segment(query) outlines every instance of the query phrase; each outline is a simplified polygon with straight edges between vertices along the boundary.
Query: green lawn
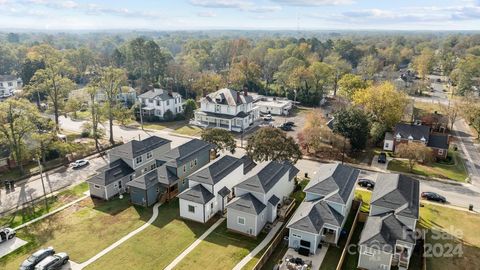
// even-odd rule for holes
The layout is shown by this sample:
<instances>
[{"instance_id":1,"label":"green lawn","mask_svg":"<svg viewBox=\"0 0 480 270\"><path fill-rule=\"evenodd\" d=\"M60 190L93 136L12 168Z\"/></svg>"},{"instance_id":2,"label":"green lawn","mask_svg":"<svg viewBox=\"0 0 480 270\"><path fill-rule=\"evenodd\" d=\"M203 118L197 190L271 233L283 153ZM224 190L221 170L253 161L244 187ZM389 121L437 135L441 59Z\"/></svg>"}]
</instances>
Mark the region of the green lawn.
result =
<instances>
[{"instance_id":1,"label":"green lawn","mask_svg":"<svg viewBox=\"0 0 480 270\"><path fill-rule=\"evenodd\" d=\"M201 132L203 129L197 126L191 125L188 124L174 130L174 133L191 136L199 136Z\"/></svg>"},{"instance_id":2,"label":"green lawn","mask_svg":"<svg viewBox=\"0 0 480 270\"><path fill-rule=\"evenodd\" d=\"M361 189L357 189L356 191L355 189L355 198L358 200L362 201L361 211L364 212L369 212L370 209L371 193L372 195L371 191Z\"/></svg>"},{"instance_id":3,"label":"green lawn","mask_svg":"<svg viewBox=\"0 0 480 270\"><path fill-rule=\"evenodd\" d=\"M0 218L0 226L2 226L14 228L20 225L43 215L47 213L47 209L45 207L45 203L43 200L36 203L30 207L7 215ZM88 184L85 182L77 185L70 189L61 192L55 196L48 198L48 211L52 211L66 204L84 196L84 192L88 190Z\"/></svg>"},{"instance_id":4,"label":"green lawn","mask_svg":"<svg viewBox=\"0 0 480 270\"><path fill-rule=\"evenodd\" d=\"M217 228L199 245L191 252L177 265L176 269L231 269L239 262L261 242L266 235L267 234L262 233L255 239L233 232L228 231L226 225L226 221L225 221Z\"/></svg>"},{"instance_id":5,"label":"green lawn","mask_svg":"<svg viewBox=\"0 0 480 270\"><path fill-rule=\"evenodd\" d=\"M419 226L428 230L426 243L432 245L436 252L430 253L435 256L427 258L427 269L432 270L463 269L480 269L480 235L478 232L478 224L480 224L480 215L431 204L426 204L420 210L420 215ZM453 249L453 256L448 256L448 254L435 254L442 250L446 252L458 246L457 250ZM446 232L445 236L438 238L438 232Z\"/></svg>"},{"instance_id":6,"label":"green lawn","mask_svg":"<svg viewBox=\"0 0 480 270\"><path fill-rule=\"evenodd\" d=\"M454 164L445 164L437 162L425 165L421 164L416 164L413 169L412 173L424 176L430 177L434 177L445 178L461 182L464 182L468 175L464 165L463 160L459 157L457 152L450 151ZM407 160L400 160L394 159L388 163L387 169L392 171L403 172L409 173L409 166Z\"/></svg>"},{"instance_id":7,"label":"green lawn","mask_svg":"<svg viewBox=\"0 0 480 270\"><path fill-rule=\"evenodd\" d=\"M179 215L178 200L174 200L159 207L159 215L153 224L101 258L85 269L104 269L108 270L117 269L140 269L144 270L151 269L162 269L168 265L211 226L214 220L208 224L201 224L196 222L180 219Z\"/></svg>"},{"instance_id":8,"label":"green lawn","mask_svg":"<svg viewBox=\"0 0 480 270\"><path fill-rule=\"evenodd\" d=\"M18 237L29 242L28 244L20 248L14 252L0 259L0 269L17 269L20 263L33 252L41 247L53 246L58 251L64 251L68 253L71 259L77 262L83 262L90 258L122 237L143 224L151 215L151 209L138 208L131 206L127 197L121 199L112 200L107 202L94 200L88 198L56 214L22 229L17 232Z\"/></svg>"}]
</instances>

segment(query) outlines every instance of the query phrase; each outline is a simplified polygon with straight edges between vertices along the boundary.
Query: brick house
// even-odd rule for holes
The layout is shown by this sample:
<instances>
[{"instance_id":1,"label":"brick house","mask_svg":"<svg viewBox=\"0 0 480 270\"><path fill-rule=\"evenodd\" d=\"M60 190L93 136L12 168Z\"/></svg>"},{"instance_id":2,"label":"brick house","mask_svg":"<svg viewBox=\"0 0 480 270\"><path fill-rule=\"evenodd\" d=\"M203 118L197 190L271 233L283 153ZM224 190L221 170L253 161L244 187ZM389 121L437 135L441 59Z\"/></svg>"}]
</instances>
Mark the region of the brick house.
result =
<instances>
[{"instance_id":1,"label":"brick house","mask_svg":"<svg viewBox=\"0 0 480 270\"><path fill-rule=\"evenodd\" d=\"M396 125L393 133L386 133L384 141L384 145L383 149L387 151L391 151L395 152L397 146L403 143L415 142L424 144L433 150L434 157L438 159L444 159L447 157L449 145L449 134L431 133L431 127L424 125L410 124L404 123L400 123Z\"/></svg>"}]
</instances>

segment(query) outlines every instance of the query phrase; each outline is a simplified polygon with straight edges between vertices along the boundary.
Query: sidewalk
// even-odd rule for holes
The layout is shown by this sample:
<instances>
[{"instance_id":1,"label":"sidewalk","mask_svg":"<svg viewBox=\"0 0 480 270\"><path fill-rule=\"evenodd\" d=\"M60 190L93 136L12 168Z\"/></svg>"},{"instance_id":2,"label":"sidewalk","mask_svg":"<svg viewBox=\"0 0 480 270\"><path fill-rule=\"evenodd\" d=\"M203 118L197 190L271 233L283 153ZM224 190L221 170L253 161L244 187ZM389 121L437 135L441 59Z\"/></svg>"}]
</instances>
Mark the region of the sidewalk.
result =
<instances>
[{"instance_id":1,"label":"sidewalk","mask_svg":"<svg viewBox=\"0 0 480 270\"><path fill-rule=\"evenodd\" d=\"M233 269L234 270L240 270L255 256L262 250L266 247L275 236L282 226L284 222L278 222L270 231L262 242L253 250L238 263Z\"/></svg>"},{"instance_id":2,"label":"sidewalk","mask_svg":"<svg viewBox=\"0 0 480 270\"><path fill-rule=\"evenodd\" d=\"M186 256L196 247L214 230L225 220L225 218L221 218L216 222L205 232L193 243L178 256L166 267L165 266L164 270L171 270Z\"/></svg>"}]
</instances>

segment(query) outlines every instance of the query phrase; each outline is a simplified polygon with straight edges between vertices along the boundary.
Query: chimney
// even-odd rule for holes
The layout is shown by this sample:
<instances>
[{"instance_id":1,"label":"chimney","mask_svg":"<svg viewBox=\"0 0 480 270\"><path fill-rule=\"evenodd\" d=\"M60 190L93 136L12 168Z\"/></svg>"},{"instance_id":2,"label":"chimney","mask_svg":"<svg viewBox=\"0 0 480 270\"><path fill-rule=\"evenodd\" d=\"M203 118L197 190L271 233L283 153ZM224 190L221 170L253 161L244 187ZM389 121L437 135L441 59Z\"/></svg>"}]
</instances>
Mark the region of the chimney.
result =
<instances>
[{"instance_id":1,"label":"chimney","mask_svg":"<svg viewBox=\"0 0 480 270\"><path fill-rule=\"evenodd\" d=\"M173 95L172 89L169 89L168 91L168 95L172 97Z\"/></svg>"},{"instance_id":2,"label":"chimney","mask_svg":"<svg viewBox=\"0 0 480 270\"><path fill-rule=\"evenodd\" d=\"M203 88L203 92L201 93L203 93L203 97L206 97L207 96L207 92L205 88Z\"/></svg>"},{"instance_id":3,"label":"chimney","mask_svg":"<svg viewBox=\"0 0 480 270\"><path fill-rule=\"evenodd\" d=\"M217 85L215 87L217 92L219 90L219 86Z\"/></svg>"},{"instance_id":4,"label":"chimney","mask_svg":"<svg viewBox=\"0 0 480 270\"><path fill-rule=\"evenodd\" d=\"M248 96L248 89L245 85L243 88L244 94L243 92L244 96Z\"/></svg>"},{"instance_id":5,"label":"chimney","mask_svg":"<svg viewBox=\"0 0 480 270\"><path fill-rule=\"evenodd\" d=\"M237 91L237 101L239 104L241 100L240 93L241 92Z\"/></svg>"}]
</instances>

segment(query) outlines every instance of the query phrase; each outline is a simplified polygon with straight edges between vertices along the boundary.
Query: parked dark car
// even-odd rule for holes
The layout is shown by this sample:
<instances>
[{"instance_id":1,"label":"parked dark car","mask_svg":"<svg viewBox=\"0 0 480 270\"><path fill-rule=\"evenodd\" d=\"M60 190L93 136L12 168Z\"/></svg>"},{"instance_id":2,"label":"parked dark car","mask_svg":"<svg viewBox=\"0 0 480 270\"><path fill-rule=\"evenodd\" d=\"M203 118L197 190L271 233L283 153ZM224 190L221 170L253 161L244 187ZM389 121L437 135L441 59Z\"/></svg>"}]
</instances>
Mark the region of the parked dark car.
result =
<instances>
[{"instance_id":1,"label":"parked dark car","mask_svg":"<svg viewBox=\"0 0 480 270\"><path fill-rule=\"evenodd\" d=\"M446 198L443 196L437 193L433 192L422 192L421 195L422 198L427 200L432 201L443 203L446 203Z\"/></svg>"},{"instance_id":2,"label":"parked dark car","mask_svg":"<svg viewBox=\"0 0 480 270\"><path fill-rule=\"evenodd\" d=\"M53 247L46 247L48 248L41 249L35 252L22 263L19 269L22 270L34 270L35 266L41 261L47 257L52 255L55 254Z\"/></svg>"},{"instance_id":3,"label":"parked dark car","mask_svg":"<svg viewBox=\"0 0 480 270\"><path fill-rule=\"evenodd\" d=\"M378 163L386 163L387 161L387 157L385 152L381 152L378 157Z\"/></svg>"},{"instance_id":4,"label":"parked dark car","mask_svg":"<svg viewBox=\"0 0 480 270\"><path fill-rule=\"evenodd\" d=\"M292 130L292 126L284 124L282 124L279 128L283 130L284 131L290 131Z\"/></svg>"},{"instance_id":5,"label":"parked dark car","mask_svg":"<svg viewBox=\"0 0 480 270\"><path fill-rule=\"evenodd\" d=\"M63 253L58 253L51 256L49 256L44 259L35 266L35 270L56 270L61 269L63 265L64 265L69 261L69 257L67 253L61 252Z\"/></svg>"},{"instance_id":6,"label":"parked dark car","mask_svg":"<svg viewBox=\"0 0 480 270\"><path fill-rule=\"evenodd\" d=\"M293 126L291 127L295 126L295 123L291 121L289 121L284 124L284 125Z\"/></svg>"},{"instance_id":7,"label":"parked dark car","mask_svg":"<svg viewBox=\"0 0 480 270\"><path fill-rule=\"evenodd\" d=\"M375 185L375 182L369 179L359 179L358 181L358 185L365 188L369 189L373 189Z\"/></svg>"}]
</instances>

